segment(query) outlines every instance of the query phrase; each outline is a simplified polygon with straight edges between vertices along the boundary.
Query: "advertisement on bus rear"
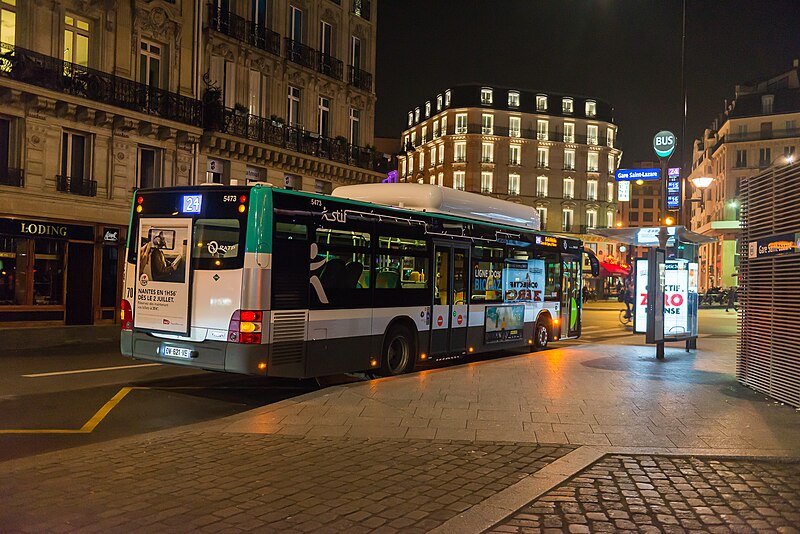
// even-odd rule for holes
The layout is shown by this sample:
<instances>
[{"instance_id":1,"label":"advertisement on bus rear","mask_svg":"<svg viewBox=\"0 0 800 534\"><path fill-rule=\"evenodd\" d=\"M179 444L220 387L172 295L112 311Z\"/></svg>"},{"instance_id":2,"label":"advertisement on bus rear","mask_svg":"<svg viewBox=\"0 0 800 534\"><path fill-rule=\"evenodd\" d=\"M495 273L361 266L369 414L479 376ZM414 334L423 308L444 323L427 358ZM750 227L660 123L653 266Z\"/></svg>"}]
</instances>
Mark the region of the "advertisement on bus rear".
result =
<instances>
[{"instance_id":1,"label":"advertisement on bus rear","mask_svg":"<svg viewBox=\"0 0 800 534\"><path fill-rule=\"evenodd\" d=\"M492 306L486 308L485 329L485 343L491 343L502 342L522 339L523 335L524 317L525 305L515 305L513 306Z\"/></svg>"},{"instance_id":2,"label":"advertisement on bus rear","mask_svg":"<svg viewBox=\"0 0 800 534\"><path fill-rule=\"evenodd\" d=\"M188 334L189 296L189 273L188 250L192 232L192 219L140 219L134 306L134 326L138 328L164 332Z\"/></svg>"}]
</instances>

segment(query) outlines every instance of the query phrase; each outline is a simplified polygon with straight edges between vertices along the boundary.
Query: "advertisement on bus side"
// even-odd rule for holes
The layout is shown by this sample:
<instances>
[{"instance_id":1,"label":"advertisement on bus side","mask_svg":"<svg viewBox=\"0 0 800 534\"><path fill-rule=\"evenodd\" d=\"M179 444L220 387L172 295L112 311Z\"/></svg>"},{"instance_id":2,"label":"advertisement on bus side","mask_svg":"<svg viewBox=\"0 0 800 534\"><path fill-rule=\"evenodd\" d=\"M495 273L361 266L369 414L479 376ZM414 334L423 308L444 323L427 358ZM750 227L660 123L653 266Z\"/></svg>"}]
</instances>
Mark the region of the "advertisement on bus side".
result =
<instances>
[{"instance_id":1,"label":"advertisement on bus side","mask_svg":"<svg viewBox=\"0 0 800 534\"><path fill-rule=\"evenodd\" d=\"M188 334L189 296L189 274L188 249L192 236L192 219L154 219L140 219L134 306L134 326L138 328L166 332Z\"/></svg>"},{"instance_id":2,"label":"advertisement on bus side","mask_svg":"<svg viewBox=\"0 0 800 534\"><path fill-rule=\"evenodd\" d=\"M513 306L487 306L485 320L485 343L490 343L501 342L522 339L524 322L525 305L515 305Z\"/></svg>"},{"instance_id":3,"label":"advertisement on bus side","mask_svg":"<svg viewBox=\"0 0 800 534\"><path fill-rule=\"evenodd\" d=\"M544 269L544 260L537 259L515 261L507 262L503 275L504 302L544 302L543 294L545 282Z\"/></svg>"}]
</instances>

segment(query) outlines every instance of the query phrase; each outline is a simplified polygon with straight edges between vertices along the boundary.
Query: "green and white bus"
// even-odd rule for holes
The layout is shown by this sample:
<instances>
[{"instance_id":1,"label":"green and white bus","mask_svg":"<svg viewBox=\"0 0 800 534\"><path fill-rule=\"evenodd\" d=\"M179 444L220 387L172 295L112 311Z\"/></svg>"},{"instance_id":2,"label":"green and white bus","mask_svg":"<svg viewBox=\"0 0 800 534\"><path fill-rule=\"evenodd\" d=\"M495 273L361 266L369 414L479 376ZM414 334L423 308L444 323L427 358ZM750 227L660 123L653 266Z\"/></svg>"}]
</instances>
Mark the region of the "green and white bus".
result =
<instances>
[{"instance_id":1,"label":"green and white bus","mask_svg":"<svg viewBox=\"0 0 800 534\"><path fill-rule=\"evenodd\" d=\"M537 212L533 208L476 194L421 184L367 184L337 188L332 196L279 189L264 183L245 186L203 186L140 190L134 197L129 234L121 314L122 324L121 353L135 359L244 374L301 378L362 371L393 375L411 371L418 364L463 357L468 354L532 346L543 349L549 342L581 335L581 241L540 232Z\"/></svg>"}]
</instances>

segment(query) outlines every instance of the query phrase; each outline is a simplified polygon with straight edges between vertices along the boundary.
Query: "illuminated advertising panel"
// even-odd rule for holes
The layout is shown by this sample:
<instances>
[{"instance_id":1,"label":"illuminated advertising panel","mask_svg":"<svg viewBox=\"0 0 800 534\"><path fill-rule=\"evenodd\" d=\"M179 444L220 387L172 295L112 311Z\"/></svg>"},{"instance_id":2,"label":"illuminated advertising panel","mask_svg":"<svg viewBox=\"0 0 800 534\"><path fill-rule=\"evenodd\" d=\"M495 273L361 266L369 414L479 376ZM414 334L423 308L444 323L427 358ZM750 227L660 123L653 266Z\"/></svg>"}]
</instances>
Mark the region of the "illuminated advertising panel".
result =
<instances>
[{"instance_id":1,"label":"illuminated advertising panel","mask_svg":"<svg viewBox=\"0 0 800 534\"><path fill-rule=\"evenodd\" d=\"M698 264L682 259L674 259L665 261L664 324L664 337L683 337L697 334L696 308L697 304L697 286ZM634 333L645 333L647 321L647 301L648 261L644 259L637 259L636 264L634 326Z\"/></svg>"},{"instance_id":2,"label":"illuminated advertising panel","mask_svg":"<svg viewBox=\"0 0 800 534\"><path fill-rule=\"evenodd\" d=\"M634 306L634 333L645 333L647 325L647 296L648 274L648 259L637 259L635 264L636 268L635 277L634 297L635 301Z\"/></svg>"},{"instance_id":3,"label":"illuminated advertising panel","mask_svg":"<svg viewBox=\"0 0 800 534\"><path fill-rule=\"evenodd\" d=\"M544 267L544 260L534 259L532 260L507 262L503 276L504 301L509 303L518 302L543 302L543 292L545 284Z\"/></svg>"}]
</instances>

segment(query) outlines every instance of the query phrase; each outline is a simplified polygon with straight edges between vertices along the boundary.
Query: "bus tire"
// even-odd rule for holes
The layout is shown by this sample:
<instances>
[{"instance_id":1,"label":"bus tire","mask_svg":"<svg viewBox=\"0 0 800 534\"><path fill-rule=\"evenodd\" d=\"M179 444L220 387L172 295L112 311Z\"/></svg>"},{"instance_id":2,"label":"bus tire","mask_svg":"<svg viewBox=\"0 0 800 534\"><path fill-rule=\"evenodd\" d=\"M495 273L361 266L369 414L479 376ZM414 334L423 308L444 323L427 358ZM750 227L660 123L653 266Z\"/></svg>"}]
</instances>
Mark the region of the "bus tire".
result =
<instances>
[{"instance_id":1,"label":"bus tire","mask_svg":"<svg viewBox=\"0 0 800 534\"><path fill-rule=\"evenodd\" d=\"M544 318L537 319L534 329L534 345L536 349L546 349L548 345L550 336L550 321Z\"/></svg>"},{"instance_id":2,"label":"bus tire","mask_svg":"<svg viewBox=\"0 0 800 534\"><path fill-rule=\"evenodd\" d=\"M409 328L403 325L398 324L391 327L387 332L384 338L382 353L381 369L380 372L382 376L397 376L408 372L412 370L414 366L416 357L416 341L415 337Z\"/></svg>"}]
</instances>

